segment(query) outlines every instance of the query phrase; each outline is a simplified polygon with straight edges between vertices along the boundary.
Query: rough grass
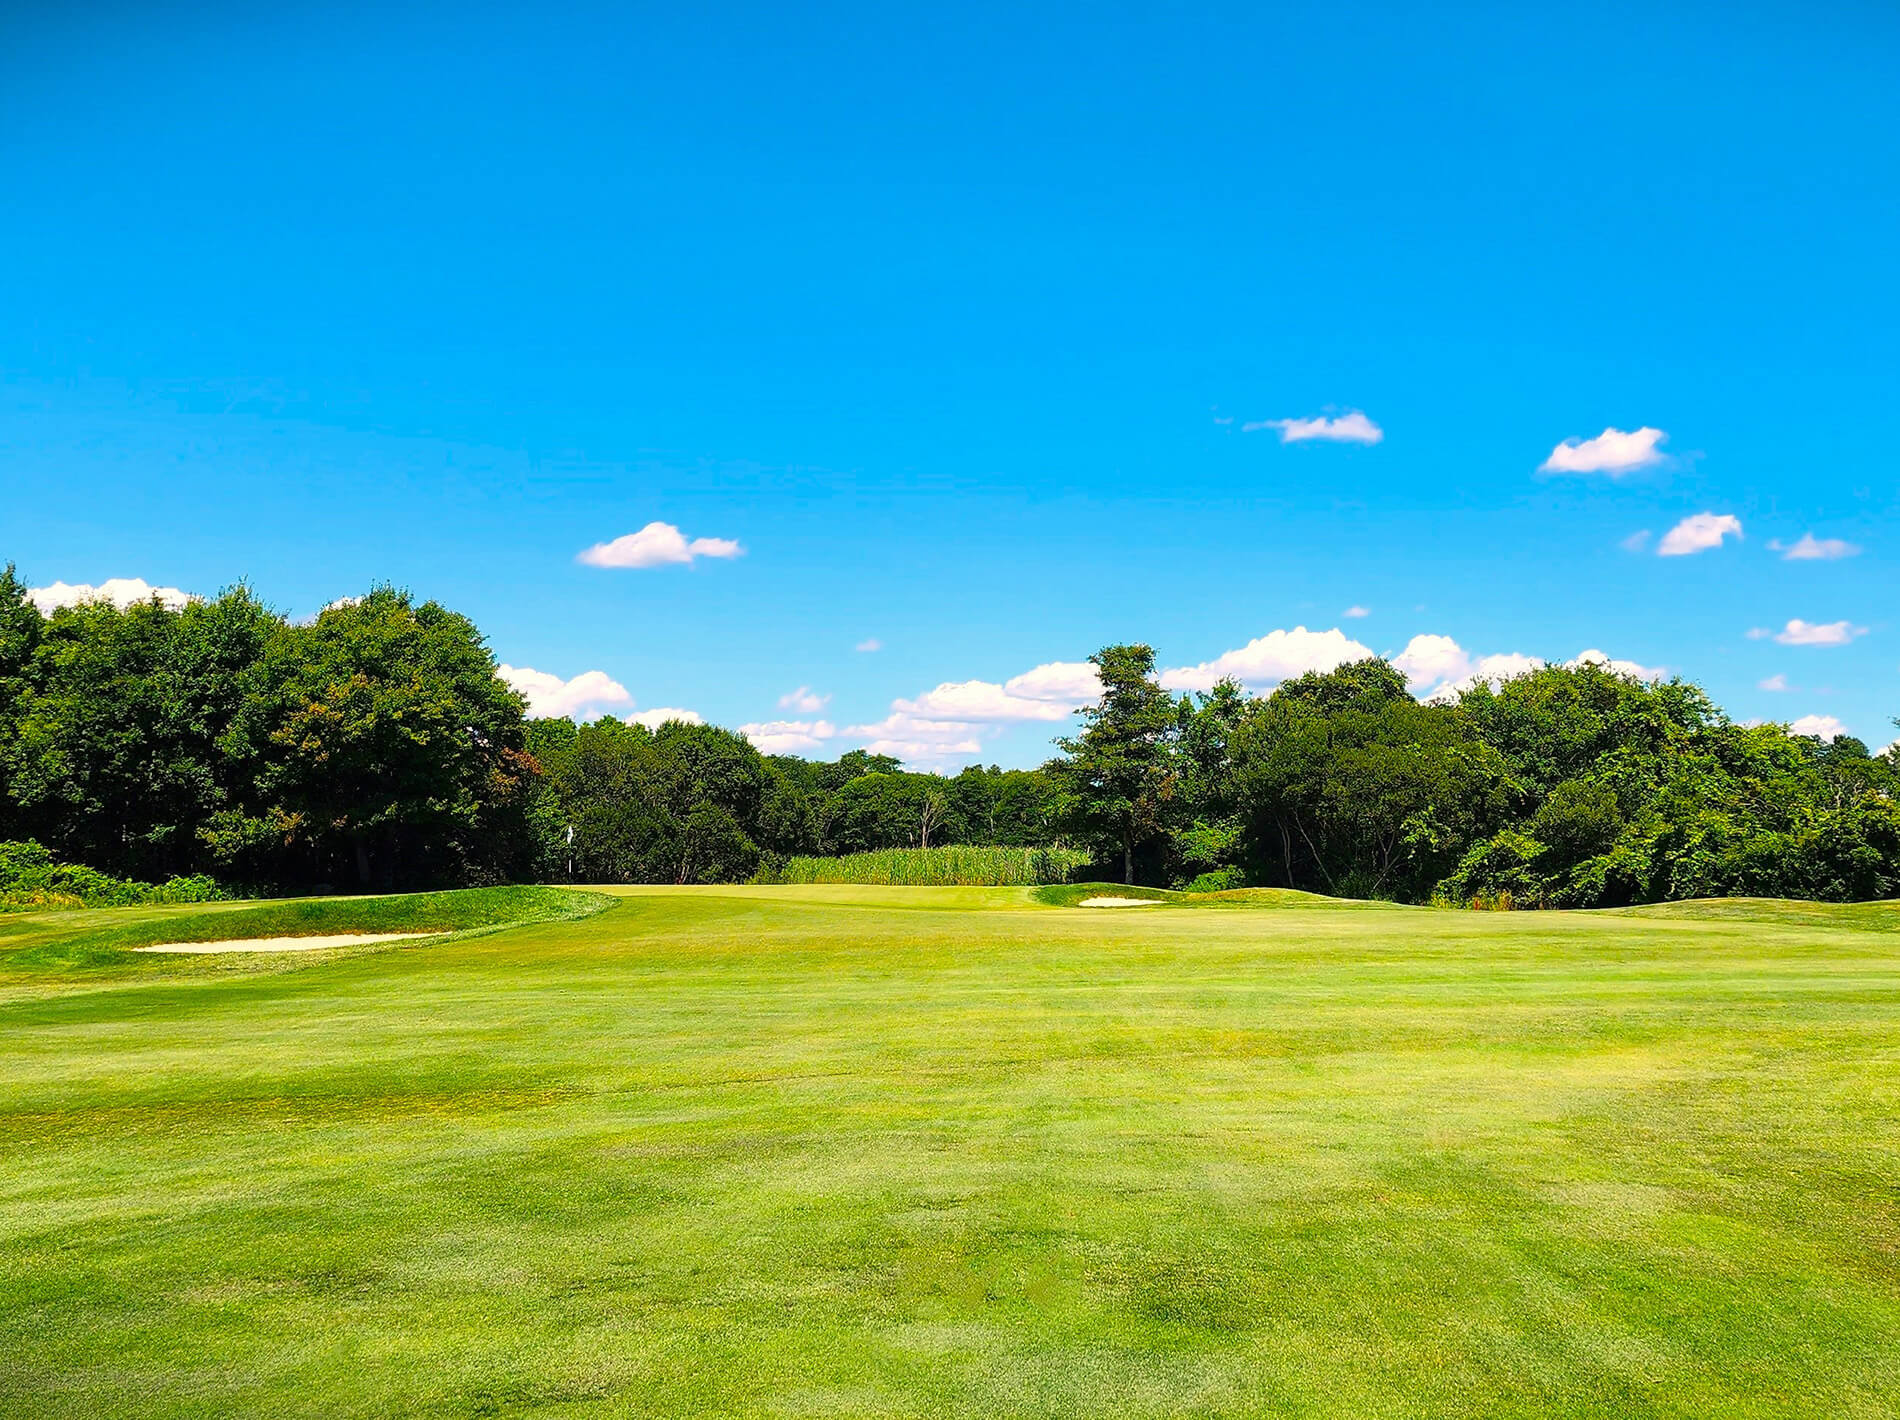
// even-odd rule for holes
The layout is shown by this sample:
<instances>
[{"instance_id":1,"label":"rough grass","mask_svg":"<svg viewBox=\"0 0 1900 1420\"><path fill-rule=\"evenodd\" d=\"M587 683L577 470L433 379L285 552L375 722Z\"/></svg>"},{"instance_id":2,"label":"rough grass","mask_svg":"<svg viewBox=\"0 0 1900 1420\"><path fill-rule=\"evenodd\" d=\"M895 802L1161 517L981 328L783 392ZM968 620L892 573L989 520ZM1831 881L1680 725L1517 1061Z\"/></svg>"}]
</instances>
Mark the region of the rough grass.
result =
<instances>
[{"instance_id":1,"label":"rough grass","mask_svg":"<svg viewBox=\"0 0 1900 1420\"><path fill-rule=\"evenodd\" d=\"M1900 941L1878 912L1756 905L1718 914L1471 914L1385 907L1081 912L1043 906L1029 889L830 887L620 891L609 910L409 948L184 978L125 956L86 972L14 964L0 1039L0 1415L73 1417L638 1416L1891 1416L1900 1332Z\"/></svg>"},{"instance_id":2,"label":"rough grass","mask_svg":"<svg viewBox=\"0 0 1900 1420\"><path fill-rule=\"evenodd\" d=\"M794 856L777 876L784 884L858 884L896 886L1022 886L1060 882L1091 860L1086 853L1067 849L951 845L927 849L893 849L830 857Z\"/></svg>"}]
</instances>

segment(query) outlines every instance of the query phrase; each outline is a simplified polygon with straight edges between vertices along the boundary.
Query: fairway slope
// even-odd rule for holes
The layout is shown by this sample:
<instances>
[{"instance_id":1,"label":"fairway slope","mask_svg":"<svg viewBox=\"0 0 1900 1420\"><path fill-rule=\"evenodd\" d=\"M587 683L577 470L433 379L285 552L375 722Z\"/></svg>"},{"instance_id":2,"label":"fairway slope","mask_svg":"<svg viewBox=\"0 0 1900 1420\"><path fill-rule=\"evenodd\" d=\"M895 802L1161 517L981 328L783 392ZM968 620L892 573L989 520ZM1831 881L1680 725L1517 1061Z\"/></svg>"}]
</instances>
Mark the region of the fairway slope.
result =
<instances>
[{"instance_id":1,"label":"fairway slope","mask_svg":"<svg viewBox=\"0 0 1900 1420\"><path fill-rule=\"evenodd\" d=\"M1661 1420L1892 1417L1900 1327L1900 934L1776 917L1721 920L1641 913L1471 913L1308 901L1297 910L1066 911L1018 889L631 888L533 899L459 894L461 934L444 942L328 954L280 969L146 958L109 946L96 966L9 967L0 1039L0 1414L61 1420L528 1416L580 1420L662 1417L1543 1417ZM445 903L400 900L93 914L61 931L122 943L200 923L207 941L250 913L444 924Z\"/></svg>"}]
</instances>

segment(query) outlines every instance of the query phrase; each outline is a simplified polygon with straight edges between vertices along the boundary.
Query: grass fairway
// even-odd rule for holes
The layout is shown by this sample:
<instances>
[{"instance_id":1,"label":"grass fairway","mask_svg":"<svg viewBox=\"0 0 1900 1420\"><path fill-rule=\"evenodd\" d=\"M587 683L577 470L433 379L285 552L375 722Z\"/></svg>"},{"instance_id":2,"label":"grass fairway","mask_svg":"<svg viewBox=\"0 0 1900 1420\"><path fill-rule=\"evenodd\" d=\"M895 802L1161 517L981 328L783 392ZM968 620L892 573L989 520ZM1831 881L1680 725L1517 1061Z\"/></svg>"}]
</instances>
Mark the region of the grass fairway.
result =
<instances>
[{"instance_id":1,"label":"grass fairway","mask_svg":"<svg viewBox=\"0 0 1900 1420\"><path fill-rule=\"evenodd\" d=\"M597 914L384 949L263 958L139 958L117 948L229 906L13 918L0 934L0 1413L8 1416L1313 1415L1886 1416L1900 1400L1900 909L1727 904L1624 914L1475 914L1258 901L1116 912L1049 906L1028 889L627 889Z\"/></svg>"}]
</instances>

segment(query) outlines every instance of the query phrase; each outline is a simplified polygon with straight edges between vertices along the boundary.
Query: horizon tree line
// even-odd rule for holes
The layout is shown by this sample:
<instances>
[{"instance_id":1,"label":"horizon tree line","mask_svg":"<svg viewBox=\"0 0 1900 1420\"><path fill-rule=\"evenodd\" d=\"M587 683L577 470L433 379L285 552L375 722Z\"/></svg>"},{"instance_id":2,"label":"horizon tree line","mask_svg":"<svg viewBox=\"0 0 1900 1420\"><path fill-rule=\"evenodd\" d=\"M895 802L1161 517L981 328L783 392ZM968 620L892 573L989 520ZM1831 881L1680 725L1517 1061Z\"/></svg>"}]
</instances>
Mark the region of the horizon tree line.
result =
<instances>
[{"instance_id":1,"label":"horizon tree line","mask_svg":"<svg viewBox=\"0 0 1900 1420\"><path fill-rule=\"evenodd\" d=\"M770 877L788 856L955 843L1079 847L1095 857L1091 876L1204 889L1277 885L1343 896L1522 906L1595 906L1737 894L1852 900L1900 893L1900 764L1848 736L1825 742L1773 725L1737 725L1688 681L1643 683L1599 665L1549 666L1433 704L1416 700L1395 668L1375 658L1293 678L1259 696L1231 682L1178 698L1158 685L1152 648L1126 643L1095 653L1104 692L1040 769L918 773L860 749L828 762L761 753L739 734L714 726L533 719L468 618L389 586L293 624L240 588L183 607L97 602L40 614L10 566L0 576L0 840L33 840L70 863L141 880L200 874L259 892L418 887L515 881L708 882Z\"/></svg>"}]
</instances>

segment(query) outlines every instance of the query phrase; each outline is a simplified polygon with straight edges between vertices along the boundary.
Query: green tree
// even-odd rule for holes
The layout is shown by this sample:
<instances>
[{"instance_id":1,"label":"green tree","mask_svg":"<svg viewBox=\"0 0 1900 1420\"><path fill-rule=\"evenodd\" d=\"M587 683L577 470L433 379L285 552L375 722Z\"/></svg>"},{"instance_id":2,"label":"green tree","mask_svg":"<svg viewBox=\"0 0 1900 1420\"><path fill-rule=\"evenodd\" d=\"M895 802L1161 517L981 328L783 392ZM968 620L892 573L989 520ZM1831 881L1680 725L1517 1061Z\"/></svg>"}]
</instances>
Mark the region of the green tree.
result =
<instances>
[{"instance_id":1,"label":"green tree","mask_svg":"<svg viewBox=\"0 0 1900 1420\"><path fill-rule=\"evenodd\" d=\"M27 588L10 562L0 574L0 747L17 744L20 720L33 685L36 653L43 633L43 619L36 607L27 600ZM17 817L10 789L8 763L10 756L0 748L0 842L14 836Z\"/></svg>"},{"instance_id":2,"label":"green tree","mask_svg":"<svg viewBox=\"0 0 1900 1420\"><path fill-rule=\"evenodd\" d=\"M1084 710L1082 733L1058 741L1065 757L1052 762L1051 771L1063 792L1066 818L1084 841L1121 859L1123 882L1134 883L1136 850L1163 831L1166 811L1173 797L1178 770L1175 751L1179 735L1179 707L1154 677L1155 652L1144 644L1107 646L1091 657L1103 686L1100 701Z\"/></svg>"},{"instance_id":3,"label":"green tree","mask_svg":"<svg viewBox=\"0 0 1900 1420\"><path fill-rule=\"evenodd\" d=\"M271 645L263 686L244 716L237 735L256 768L266 808L245 822L226 825L233 849L273 837L312 871L327 874L342 866L361 886L408 886L432 882L482 880L507 873L525 851L527 798L535 763L524 751L523 702L497 675L494 658L473 623L433 602L415 603L408 593L380 586L359 602L327 608L310 626L284 628Z\"/></svg>"}]
</instances>

